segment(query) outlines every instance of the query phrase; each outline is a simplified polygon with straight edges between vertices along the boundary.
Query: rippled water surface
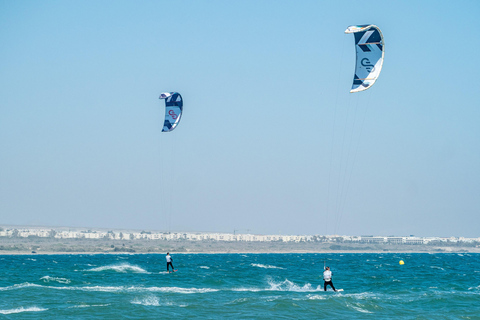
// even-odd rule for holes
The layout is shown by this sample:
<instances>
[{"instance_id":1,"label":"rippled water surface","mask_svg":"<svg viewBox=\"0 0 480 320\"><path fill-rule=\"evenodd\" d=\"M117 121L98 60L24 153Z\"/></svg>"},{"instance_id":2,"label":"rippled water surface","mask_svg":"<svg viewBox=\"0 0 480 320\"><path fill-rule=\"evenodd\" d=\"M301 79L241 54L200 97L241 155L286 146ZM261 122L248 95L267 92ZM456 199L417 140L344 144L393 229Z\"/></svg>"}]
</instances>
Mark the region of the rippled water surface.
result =
<instances>
[{"instance_id":1,"label":"rippled water surface","mask_svg":"<svg viewBox=\"0 0 480 320\"><path fill-rule=\"evenodd\" d=\"M166 318L185 319L194 317L208 319L238 318L242 319L319 319L324 318L359 319L385 318L420 319L480 319L480 254L344 254L172 254L174 265L178 272L166 273L165 255L6 255L0 256L0 319L50 319L109 318L153 319ZM344 292L323 291L322 275L324 263L332 268L334 285ZM400 260L406 261L404 265L399 264Z\"/></svg>"}]
</instances>

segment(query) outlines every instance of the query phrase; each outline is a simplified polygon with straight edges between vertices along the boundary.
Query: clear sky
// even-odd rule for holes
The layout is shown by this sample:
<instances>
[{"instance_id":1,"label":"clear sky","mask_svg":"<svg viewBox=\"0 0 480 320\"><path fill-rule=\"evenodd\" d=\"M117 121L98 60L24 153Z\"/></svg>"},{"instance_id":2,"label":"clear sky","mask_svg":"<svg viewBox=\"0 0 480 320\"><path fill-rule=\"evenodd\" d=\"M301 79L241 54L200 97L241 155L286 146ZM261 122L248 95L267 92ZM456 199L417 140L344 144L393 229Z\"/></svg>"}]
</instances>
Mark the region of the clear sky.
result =
<instances>
[{"instance_id":1,"label":"clear sky","mask_svg":"<svg viewBox=\"0 0 480 320\"><path fill-rule=\"evenodd\" d=\"M154 230L310 234L453 236L480 237L480 43L478 32L480 1L192 1L0 1L0 224L145 229ZM353 24L377 24L385 37L385 59L382 73L374 86L365 92L350 94L355 61L354 37L343 32ZM165 106L158 96L163 91L179 91L184 99L184 113L179 126L172 133L161 133Z\"/></svg>"}]
</instances>

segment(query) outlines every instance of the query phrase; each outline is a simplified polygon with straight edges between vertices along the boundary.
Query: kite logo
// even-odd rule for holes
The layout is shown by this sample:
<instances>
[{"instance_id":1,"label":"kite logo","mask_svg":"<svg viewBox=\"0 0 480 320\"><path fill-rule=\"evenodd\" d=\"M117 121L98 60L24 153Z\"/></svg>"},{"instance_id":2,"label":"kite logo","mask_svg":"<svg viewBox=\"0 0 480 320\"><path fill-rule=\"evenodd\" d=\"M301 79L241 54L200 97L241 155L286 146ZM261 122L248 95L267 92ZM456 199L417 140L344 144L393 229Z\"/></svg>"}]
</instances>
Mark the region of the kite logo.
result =
<instances>
[{"instance_id":1,"label":"kite logo","mask_svg":"<svg viewBox=\"0 0 480 320\"><path fill-rule=\"evenodd\" d=\"M365 67L368 72L373 72L375 70L374 65L372 65L368 58L363 58L361 61L361 65Z\"/></svg>"},{"instance_id":2,"label":"kite logo","mask_svg":"<svg viewBox=\"0 0 480 320\"><path fill-rule=\"evenodd\" d=\"M172 118L173 119L177 119L178 115L176 114L175 114L174 110L169 110L168 113Z\"/></svg>"}]
</instances>

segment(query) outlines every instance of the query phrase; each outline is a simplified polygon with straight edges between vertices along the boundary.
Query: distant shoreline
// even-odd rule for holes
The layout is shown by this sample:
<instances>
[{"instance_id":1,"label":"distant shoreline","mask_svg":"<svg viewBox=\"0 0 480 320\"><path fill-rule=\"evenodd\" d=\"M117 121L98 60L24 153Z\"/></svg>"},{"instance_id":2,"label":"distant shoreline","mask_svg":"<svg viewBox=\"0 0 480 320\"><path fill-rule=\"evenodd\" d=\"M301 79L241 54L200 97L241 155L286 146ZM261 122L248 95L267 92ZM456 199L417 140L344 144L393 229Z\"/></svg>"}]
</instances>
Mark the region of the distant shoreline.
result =
<instances>
[{"instance_id":1,"label":"distant shoreline","mask_svg":"<svg viewBox=\"0 0 480 320\"><path fill-rule=\"evenodd\" d=\"M201 241L179 240L123 240L101 239L61 239L36 237L32 238L13 238L0 237L0 255L23 255L42 254L47 255L61 254L65 255L96 254L164 254L168 252L178 254L286 254L317 253L324 254L341 253L345 254L350 253L358 254L367 253L397 253L401 254L410 253L480 253L480 246L459 244L447 245L438 244L434 245L416 244L393 244L325 242L259 242L237 241L217 241L207 240Z\"/></svg>"},{"instance_id":2,"label":"distant shoreline","mask_svg":"<svg viewBox=\"0 0 480 320\"><path fill-rule=\"evenodd\" d=\"M463 250L453 251L411 251L407 250L395 251L384 251L374 250L370 251L362 250L336 251L332 250L314 251L248 251L243 252L221 251L195 252L181 251L183 252L170 251L171 254L247 254L423 254L479 254L480 249L468 251ZM162 255L166 253L165 251L157 252L38 252L34 253L30 252L13 251L0 251L0 256L19 255L38 255L36 256L45 255L138 255L157 254Z\"/></svg>"}]
</instances>

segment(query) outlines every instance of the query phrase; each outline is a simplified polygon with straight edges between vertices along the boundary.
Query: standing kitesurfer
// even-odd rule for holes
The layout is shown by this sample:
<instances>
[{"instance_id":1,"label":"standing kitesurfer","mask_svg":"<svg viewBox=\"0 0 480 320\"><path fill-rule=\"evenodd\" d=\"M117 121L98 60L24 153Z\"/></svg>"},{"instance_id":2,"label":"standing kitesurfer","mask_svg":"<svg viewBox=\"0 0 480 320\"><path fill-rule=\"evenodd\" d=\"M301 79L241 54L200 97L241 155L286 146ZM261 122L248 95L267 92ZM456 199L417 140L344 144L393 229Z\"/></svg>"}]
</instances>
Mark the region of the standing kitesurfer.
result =
<instances>
[{"instance_id":1,"label":"standing kitesurfer","mask_svg":"<svg viewBox=\"0 0 480 320\"><path fill-rule=\"evenodd\" d=\"M330 271L330 267L327 266L325 269L324 273L323 271L324 287L324 291L327 291L327 285L330 285L335 292L337 291L334 286L332 280L332 272Z\"/></svg>"},{"instance_id":2,"label":"standing kitesurfer","mask_svg":"<svg viewBox=\"0 0 480 320\"><path fill-rule=\"evenodd\" d=\"M172 263L173 259L167 251L166 259L167 265L167 270L169 273L169 266L173 267L172 268L172 272L176 271L175 270Z\"/></svg>"}]
</instances>

